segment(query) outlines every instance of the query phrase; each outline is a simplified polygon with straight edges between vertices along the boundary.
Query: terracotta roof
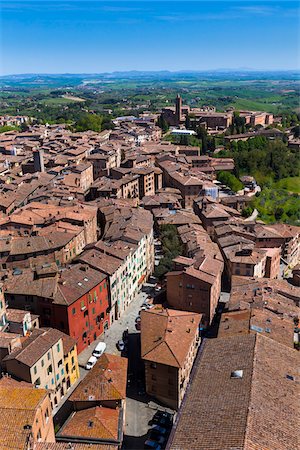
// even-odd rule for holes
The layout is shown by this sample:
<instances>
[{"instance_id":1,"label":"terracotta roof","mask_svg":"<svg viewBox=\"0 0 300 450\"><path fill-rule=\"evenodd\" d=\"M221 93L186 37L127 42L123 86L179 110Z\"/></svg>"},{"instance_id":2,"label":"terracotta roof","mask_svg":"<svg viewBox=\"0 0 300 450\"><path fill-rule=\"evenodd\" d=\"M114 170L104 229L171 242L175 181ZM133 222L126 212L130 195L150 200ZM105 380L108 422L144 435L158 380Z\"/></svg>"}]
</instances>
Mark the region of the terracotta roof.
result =
<instances>
[{"instance_id":1,"label":"terracotta roof","mask_svg":"<svg viewBox=\"0 0 300 450\"><path fill-rule=\"evenodd\" d=\"M87 438L91 440L94 438L98 439L118 441L120 438L120 416L121 411L118 409L114 409L103 407L96 407L78 411L73 413L71 416L59 431L58 436Z\"/></svg>"},{"instance_id":2,"label":"terracotta roof","mask_svg":"<svg viewBox=\"0 0 300 450\"><path fill-rule=\"evenodd\" d=\"M196 362L194 376L181 410L169 448L173 450L193 449L202 450L230 450L234 449L255 450L296 450L299 444L297 431L299 406L296 400L299 389L298 375L299 357L298 352L268 338L258 335L242 335L224 339L207 339L202 348L202 353Z\"/></svg>"},{"instance_id":3,"label":"terracotta roof","mask_svg":"<svg viewBox=\"0 0 300 450\"><path fill-rule=\"evenodd\" d=\"M47 328L42 328L38 329L34 329L31 335L27 339L22 342L22 347L15 350L11 353L5 358L6 361L11 360L15 360L29 367L31 367L51 349L61 338L63 333L58 330L51 328L46 329Z\"/></svg>"},{"instance_id":4,"label":"terracotta roof","mask_svg":"<svg viewBox=\"0 0 300 450\"><path fill-rule=\"evenodd\" d=\"M40 443L34 442L32 445L32 450L116 450L119 448L118 444L114 445L114 444L98 444L92 443L94 444L74 443L61 442L51 443L42 442Z\"/></svg>"},{"instance_id":5,"label":"terracotta roof","mask_svg":"<svg viewBox=\"0 0 300 450\"><path fill-rule=\"evenodd\" d=\"M168 309L154 308L150 310L141 312L141 357L146 360L175 367L183 367L188 352L198 330L199 325L202 315L194 313Z\"/></svg>"},{"instance_id":6,"label":"terracotta roof","mask_svg":"<svg viewBox=\"0 0 300 450\"><path fill-rule=\"evenodd\" d=\"M294 328L295 326L293 320L280 317L268 310L252 309L248 310L234 311L222 314L218 332L218 337L223 338L241 334L258 333L294 349Z\"/></svg>"},{"instance_id":7,"label":"terracotta roof","mask_svg":"<svg viewBox=\"0 0 300 450\"><path fill-rule=\"evenodd\" d=\"M40 389L36 389L32 387L18 386L14 384L4 382L0 384L0 448L4 450L9 450L26 449L25 445L29 436L29 432L23 429L25 425L32 425L36 415L36 411L38 407L48 394L46 390Z\"/></svg>"},{"instance_id":8,"label":"terracotta roof","mask_svg":"<svg viewBox=\"0 0 300 450\"><path fill-rule=\"evenodd\" d=\"M88 401L122 400L126 397L127 375L127 367L128 363L127 359L115 355L104 353L98 360L96 364L93 368L79 384L69 398L69 400L73 402Z\"/></svg>"}]
</instances>

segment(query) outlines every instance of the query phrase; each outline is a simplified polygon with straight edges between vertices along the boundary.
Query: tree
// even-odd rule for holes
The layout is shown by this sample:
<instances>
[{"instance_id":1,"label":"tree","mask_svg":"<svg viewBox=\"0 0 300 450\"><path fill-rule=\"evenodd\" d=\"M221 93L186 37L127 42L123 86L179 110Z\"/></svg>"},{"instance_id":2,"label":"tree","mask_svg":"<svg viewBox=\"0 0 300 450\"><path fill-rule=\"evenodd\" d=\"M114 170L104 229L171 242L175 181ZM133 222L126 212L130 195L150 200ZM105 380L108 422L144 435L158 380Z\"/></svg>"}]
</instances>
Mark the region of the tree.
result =
<instances>
[{"instance_id":1,"label":"tree","mask_svg":"<svg viewBox=\"0 0 300 450\"><path fill-rule=\"evenodd\" d=\"M29 127L27 123L25 122L23 122L22 124L21 122L20 129L22 132L25 132L29 130Z\"/></svg>"},{"instance_id":2,"label":"tree","mask_svg":"<svg viewBox=\"0 0 300 450\"><path fill-rule=\"evenodd\" d=\"M202 139L201 152L204 155L206 155L208 150L208 140L206 135L203 135Z\"/></svg>"},{"instance_id":3,"label":"tree","mask_svg":"<svg viewBox=\"0 0 300 450\"><path fill-rule=\"evenodd\" d=\"M242 189L243 189L243 184L232 174L228 172L222 171L217 174L217 179L223 184L229 187L230 187L231 190L236 192Z\"/></svg>"},{"instance_id":4,"label":"tree","mask_svg":"<svg viewBox=\"0 0 300 450\"><path fill-rule=\"evenodd\" d=\"M97 132L100 132L102 129L102 123L103 119L101 115L93 114L86 113L82 115L81 115L79 119L75 122L75 127L76 131L81 132L85 131L90 130Z\"/></svg>"},{"instance_id":5,"label":"tree","mask_svg":"<svg viewBox=\"0 0 300 450\"><path fill-rule=\"evenodd\" d=\"M158 117L157 124L161 129L164 133L168 131L169 127L167 122L163 116L162 114Z\"/></svg>"},{"instance_id":6,"label":"tree","mask_svg":"<svg viewBox=\"0 0 300 450\"><path fill-rule=\"evenodd\" d=\"M183 145L188 146L189 144L189 140L187 135L181 135L180 138L180 145Z\"/></svg>"},{"instance_id":7,"label":"tree","mask_svg":"<svg viewBox=\"0 0 300 450\"><path fill-rule=\"evenodd\" d=\"M185 125L186 129L190 129L191 127L191 123L190 118L188 113L186 116L185 123Z\"/></svg>"},{"instance_id":8,"label":"tree","mask_svg":"<svg viewBox=\"0 0 300 450\"><path fill-rule=\"evenodd\" d=\"M300 125L296 125L298 126L293 127L292 130L291 130L294 136L294 138L299 138L300 136Z\"/></svg>"}]
</instances>

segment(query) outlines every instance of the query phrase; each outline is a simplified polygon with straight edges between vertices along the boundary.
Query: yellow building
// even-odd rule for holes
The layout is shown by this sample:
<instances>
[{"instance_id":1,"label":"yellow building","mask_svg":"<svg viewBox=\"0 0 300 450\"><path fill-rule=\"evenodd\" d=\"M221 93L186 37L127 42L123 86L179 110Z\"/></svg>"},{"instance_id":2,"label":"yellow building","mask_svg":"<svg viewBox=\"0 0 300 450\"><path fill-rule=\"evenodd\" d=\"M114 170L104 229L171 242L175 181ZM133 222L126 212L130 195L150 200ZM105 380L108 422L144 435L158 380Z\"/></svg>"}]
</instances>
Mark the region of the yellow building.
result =
<instances>
[{"instance_id":1,"label":"yellow building","mask_svg":"<svg viewBox=\"0 0 300 450\"><path fill-rule=\"evenodd\" d=\"M64 393L78 380L80 376L78 363L77 350L76 341L69 336L64 334L62 339L63 341L64 363L65 371L65 379L63 380L64 386Z\"/></svg>"}]
</instances>

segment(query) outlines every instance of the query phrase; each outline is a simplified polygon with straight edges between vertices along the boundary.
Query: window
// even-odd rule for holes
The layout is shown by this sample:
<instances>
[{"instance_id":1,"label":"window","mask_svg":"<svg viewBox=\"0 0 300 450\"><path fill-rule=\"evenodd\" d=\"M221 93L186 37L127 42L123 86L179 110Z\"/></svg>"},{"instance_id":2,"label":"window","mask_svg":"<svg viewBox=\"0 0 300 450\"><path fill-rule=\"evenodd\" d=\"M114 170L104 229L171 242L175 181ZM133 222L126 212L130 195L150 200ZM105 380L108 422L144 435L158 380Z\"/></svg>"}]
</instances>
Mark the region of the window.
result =
<instances>
[{"instance_id":1,"label":"window","mask_svg":"<svg viewBox=\"0 0 300 450\"><path fill-rule=\"evenodd\" d=\"M104 286L103 286L105 290L107 287L106 282L104 282Z\"/></svg>"},{"instance_id":2,"label":"window","mask_svg":"<svg viewBox=\"0 0 300 450\"><path fill-rule=\"evenodd\" d=\"M56 375L56 379L58 382L59 378L59 374Z\"/></svg>"},{"instance_id":3,"label":"window","mask_svg":"<svg viewBox=\"0 0 300 450\"><path fill-rule=\"evenodd\" d=\"M62 368L61 370L61 374L63 377L64 373L64 368Z\"/></svg>"},{"instance_id":4,"label":"window","mask_svg":"<svg viewBox=\"0 0 300 450\"><path fill-rule=\"evenodd\" d=\"M44 360L42 358L41 362L41 366L44 367Z\"/></svg>"},{"instance_id":5,"label":"window","mask_svg":"<svg viewBox=\"0 0 300 450\"><path fill-rule=\"evenodd\" d=\"M40 377L39 379L38 377L34 383L35 386L40 386L41 384L41 382Z\"/></svg>"},{"instance_id":6,"label":"window","mask_svg":"<svg viewBox=\"0 0 300 450\"><path fill-rule=\"evenodd\" d=\"M41 441L41 436L42 438L41 433L40 429L39 428L37 435L37 440L40 441Z\"/></svg>"},{"instance_id":7,"label":"window","mask_svg":"<svg viewBox=\"0 0 300 450\"><path fill-rule=\"evenodd\" d=\"M46 383L45 387L46 391L48 389L48 385Z\"/></svg>"},{"instance_id":8,"label":"window","mask_svg":"<svg viewBox=\"0 0 300 450\"><path fill-rule=\"evenodd\" d=\"M74 365L74 356L72 356L71 361L72 365Z\"/></svg>"},{"instance_id":9,"label":"window","mask_svg":"<svg viewBox=\"0 0 300 450\"><path fill-rule=\"evenodd\" d=\"M57 352L60 352L60 344L58 342L57 347Z\"/></svg>"},{"instance_id":10,"label":"window","mask_svg":"<svg viewBox=\"0 0 300 450\"><path fill-rule=\"evenodd\" d=\"M238 379L239 379L243 378L243 370L234 370L236 371L231 372L231 378Z\"/></svg>"},{"instance_id":11,"label":"window","mask_svg":"<svg viewBox=\"0 0 300 450\"><path fill-rule=\"evenodd\" d=\"M59 360L58 365L59 368L62 364L62 360L63 359Z\"/></svg>"},{"instance_id":12,"label":"window","mask_svg":"<svg viewBox=\"0 0 300 450\"><path fill-rule=\"evenodd\" d=\"M157 367L156 363L151 363L150 366L152 369L156 369Z\"/></svg>"},{"instance_id":13,"label":"window","mask_svg":"<svg viewBox=\"0 0 300 450\"><path fill-rule=\"evenodd\" d=\"M50 360L51 356L50 357L50 352L48 352L47 357L48 360Z\"/></svg>"},{"instance_id":14,"label":"window","mask_svg":"<svg viewBox=\"0 0 300 450\"><path fill-rule=\"evenodd\" d=\"M45 412L45 416L46 424L48 422L49 418L49 412L48 407Z\"/></svg>"},{"instance_id":15,"label":"window","mask_svg":"<svg viewBox=\"0 0 300 450\"><path fill-rule=\"evenodd\" d=\"M76 313L76 308L72 308L72 315L75 315Z\"/></svg>"},{"instance_id":16,"label":"window","mask_svg":"<svg viewBox=\"0 0 300 450\"><path fill-rule=\"evenodd\" d=\"M51 372L52 374L52 365L50 364L47 369L47 374L48 376Z\"/></svg>"},{"instance_id":17,"label":"window","mask_svg":"<svg viewBox=\"0 0 300 450\"><path fill-rule=\"evenodd\" d=\"M92 314L95 314L95 308L93 306L92 310Z\"/></svg>"},{"instance_id":18,"label":"window","mask_svg":"<svg viewBox=\"0 0 300 450\"><path fill-rule=\"evenodd\" d=\"M33 370L34 372L34 374L37 374L37 367L35 365Z\"/></svg>"},{"instance_id":19,"label":"window","mask_svg":"<svg viewBox=\"0 0 300 450\"><path fill-rule=\"evenodd\" d=\"M54 382L54 378L51 379L51 383L53 386Z\"/></svg>"}]
</instances>

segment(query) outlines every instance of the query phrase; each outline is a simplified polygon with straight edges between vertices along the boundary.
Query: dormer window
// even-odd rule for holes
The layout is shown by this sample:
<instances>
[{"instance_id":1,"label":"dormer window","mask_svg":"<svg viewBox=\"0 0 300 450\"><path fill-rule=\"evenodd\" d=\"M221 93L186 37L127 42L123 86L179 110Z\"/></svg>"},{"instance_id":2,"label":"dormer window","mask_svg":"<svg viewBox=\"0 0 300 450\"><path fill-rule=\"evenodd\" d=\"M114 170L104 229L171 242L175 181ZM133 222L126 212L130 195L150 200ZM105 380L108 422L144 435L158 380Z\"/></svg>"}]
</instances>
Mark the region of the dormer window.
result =
<instances>
[{"instance_id":1,"label":"dormer window","mask_svg":"<svg viewBox=\"0 0 300 450\"><path fill-rule=\"evenodd\" d=\"M232 371L231 374L231 378L238 379L242 379L243 377L243 370L234 370L236 371Z\"/></svg>"}]
</instances>

